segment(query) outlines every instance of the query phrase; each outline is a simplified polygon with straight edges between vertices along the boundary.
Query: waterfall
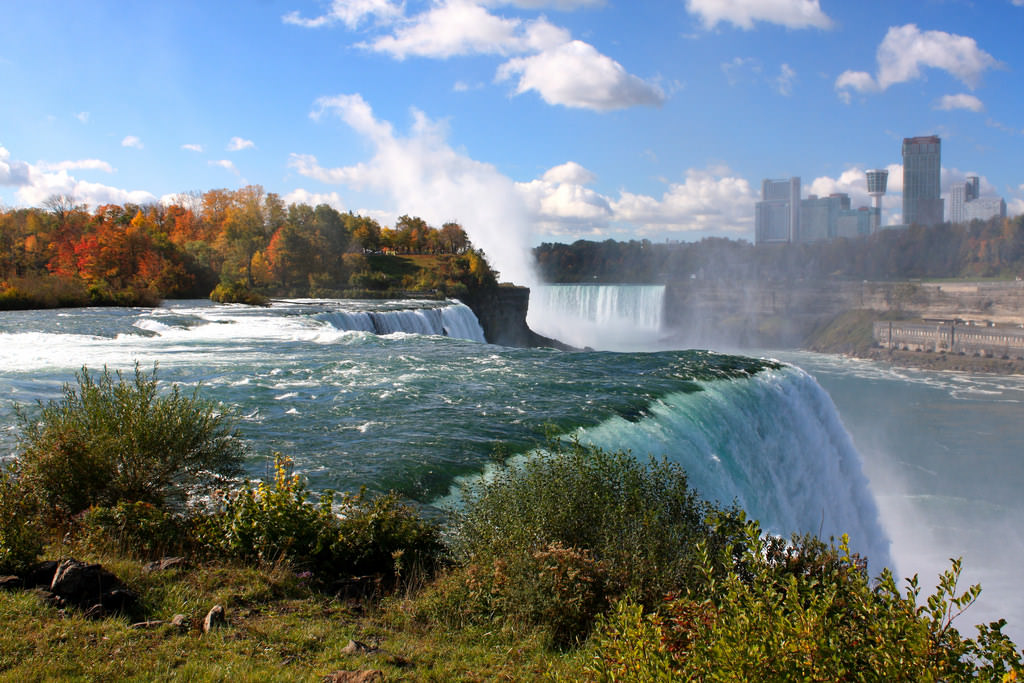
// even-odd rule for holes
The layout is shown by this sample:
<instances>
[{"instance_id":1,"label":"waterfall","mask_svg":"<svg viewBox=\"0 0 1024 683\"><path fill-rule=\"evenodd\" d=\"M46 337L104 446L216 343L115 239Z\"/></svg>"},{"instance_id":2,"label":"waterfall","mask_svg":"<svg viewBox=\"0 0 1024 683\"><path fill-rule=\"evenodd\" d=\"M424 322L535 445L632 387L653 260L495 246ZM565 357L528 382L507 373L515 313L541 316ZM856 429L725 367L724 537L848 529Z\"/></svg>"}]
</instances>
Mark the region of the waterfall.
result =
<instances>
[{"instance_id":1,"label":"waterfall","mask_svg":"<svg viewBox=\"0 0 1024 683\"><path fill-rule=\"evenodd\" d=\"M426 335L447 336L485 343L483 331L471 309L459 301L451 301L439 307L422 307L385 310L353 311L340 310L320 313L316 315L317 319L327 323L337 329L347 331L364 331L382 335L400 332Z\"/></svg>"},{"instance_id":2,"label":"waterfall","mask_svg":"<svg viewBox=\"0 0 1024 683\"><path fill-rule=\"evenodd\" d=\"M640 454L663 456L684 466L692 487L704 497L725 504L737 503L749 516L760 521L765 531L783 535L811 533L826 539L848 533L854 550L866 554L875 569L891 565L889 542L880 525L877 506L861 466L861 460L829 396L808 373L792 366L777 370L765 370L749 378L700 382L701 391L671 394L653 403L645 416L635 422L616 416L597 426L579 430L581 441Z\"/></svg>"},{"instance_id":3,"label":"waterfall","mask_svg":"<svg viewBox=\"0 0 1024 683\"><path fill-rule=\"evenodd\" d=\"M540 333L574 345L613 350L644 348L651 346L661 331L665 289L664 285L542 285L531 288L528 322L531 328Z\"/></svg>"}]
</instances>

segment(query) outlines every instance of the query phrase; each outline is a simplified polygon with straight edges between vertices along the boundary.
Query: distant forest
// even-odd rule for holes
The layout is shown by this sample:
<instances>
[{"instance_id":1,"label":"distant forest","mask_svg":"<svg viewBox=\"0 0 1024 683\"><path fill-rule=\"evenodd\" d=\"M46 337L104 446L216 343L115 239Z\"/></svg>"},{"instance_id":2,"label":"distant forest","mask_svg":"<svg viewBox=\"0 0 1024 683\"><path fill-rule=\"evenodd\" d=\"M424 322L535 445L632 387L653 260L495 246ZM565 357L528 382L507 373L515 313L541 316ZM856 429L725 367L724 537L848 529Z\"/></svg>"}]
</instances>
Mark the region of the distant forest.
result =
<instances>
[{"instance_id":1,"label":"distant forest","mask_svg":"<svg viewBox=\"0 0 1024 683\"><path fill-rule=\"evenodd\" d=\"M458 295L473 287L494 284L495 277L482 252L474 249L462 227L452 222L435 229L419 217L401 216L393 228L382 227L372 218L340 212L326 205L285 204L279 196L253 184L237 190L217 190L179 195L173 204L103 205L91 211L66 196L53 196L38 208L0 209L0 308L93 305L151 305L164 298L208 297L215 288L274 296L381 296L401 291Z\"/></svg>"},{"instance_id":2,"label":"distant forest","mask_svg":"<svg viewBox=\"0 0 1024 683\"><path fill-rule=\"evenodd\" d=\"M944 224L932 227L913 226L907 229L884 229L870 236L804 244L753 245L748 242L721 238L707 238L693 243L653 243L647 240L623 242L608 240L601 242L581 240L571 244L543 243L533 251L543 281L567 283L588 282L655 284L677 281L694 277L706 279L751 279L777 281L826 278L880 280L899 280L915 278L1010 278L1024 276L1024 215L1006 219L997 218L965 224Z\"/></svg>"}]
</instances>

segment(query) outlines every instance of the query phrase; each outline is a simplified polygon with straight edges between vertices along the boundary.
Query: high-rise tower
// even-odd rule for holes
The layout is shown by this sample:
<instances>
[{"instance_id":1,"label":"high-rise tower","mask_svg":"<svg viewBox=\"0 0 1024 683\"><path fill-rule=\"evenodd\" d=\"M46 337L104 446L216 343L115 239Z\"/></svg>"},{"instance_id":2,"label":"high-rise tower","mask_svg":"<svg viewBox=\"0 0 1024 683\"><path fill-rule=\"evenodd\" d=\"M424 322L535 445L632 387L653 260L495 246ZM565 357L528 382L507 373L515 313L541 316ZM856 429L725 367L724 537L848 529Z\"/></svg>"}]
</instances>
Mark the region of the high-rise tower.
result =
<instances>
[{"instance_id":1,"label":"high-rise tower","mask_svg":"<svg viewBox=\"0 0 1024 683\"><path fill-rule=\"evenodd\" d=\"M923 136L925 137L904 138L902 147L903 167L903 220L905 224L933 225L943 223L944 205L940 193L941 153L941 139L937 136Z\"/></svg>"},{"instance_id":2,"label":"high-rise tower","mask_svg":"<svg viewBox=\"0 0 1024 683\"><path fill-rule=\"evenodd\" d=\"M868 193L872 200L872 215L870 221L870 230L872 234L879 230L881 223L882 196L886 193L887 183L888 171L883 169L875 169L866 172Z\"/></svg>"}]
</instances>

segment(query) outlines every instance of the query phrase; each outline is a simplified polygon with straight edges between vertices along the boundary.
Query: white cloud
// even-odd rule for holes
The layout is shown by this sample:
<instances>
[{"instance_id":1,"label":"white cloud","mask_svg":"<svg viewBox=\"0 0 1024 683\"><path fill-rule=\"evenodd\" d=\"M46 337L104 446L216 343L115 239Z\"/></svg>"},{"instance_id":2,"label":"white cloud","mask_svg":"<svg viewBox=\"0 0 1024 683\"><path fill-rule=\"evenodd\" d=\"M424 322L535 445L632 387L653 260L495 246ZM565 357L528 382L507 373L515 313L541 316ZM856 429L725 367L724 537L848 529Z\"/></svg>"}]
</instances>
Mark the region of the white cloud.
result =
<instances>
[{"instance_id":1,"label":"white cloud","mask_svg":"<svg viewBox=\"0 0 1024 683\"><path fill-rule=\"evenodd\" d=\"M818 0L687 0L686 7L689 12L699 16L706 29L712 29L719 23L727 22L746 30L752 29L756 21L781 25L791 29L816 28L829 29L832 25L832 20L822 12Z\"/></svg>"},{"instance_id":2,"label":"white cloud","mask_svg":"<svg viewBox=\"0 0 1024 683\"><path fill-rule=\"evenodd\" d=\"M682 232L751 233L753 225L753 203L757 198L746 179L735 177L727 167L715 167L707 169L688 169L684 183L671 183L660 199L621 191L619 199L611 203L616 220L635 224L641 233L670 232Z\"/></svg>"},{"instance_id":3,"label":"white cloud","mask_svg":"<svg viewBox=\"0 0 1024 683\"><path fill-rule=\"evenodd\" d=\"M236 136L231 138L226 148L229 151L239 151L256 147L255 146L255 142Z\"/></svg>"},{"instance_id":4,"label":"white cloud","mask_svg":"<svg viewBox=\"0 0 1024 683\"><path fill-rule=\"evenodd\" d=\"M386 53L399 60L411 56L441 58L471 54L508 54L518 51L521 40L519 32L521 20L503 18L492 14L472 0L449 0L415 17L410 23L397 29L394 34L379 37L368 45L373 50Z\"/></svg>"},{"instance_id":5,"label":"white cloud","mask_svg":"<svg viewBox=\"0 0 1024 683\"><path fill-rule=\"evenodd\" d=\"M107 162L95 159L54 162L39 162L35 167L40 171L46 172L53 171L88 170L97 170L109 173L115 172L115 169Z\"/></svg>"},{"instance_id":6,"label":"white cloud","mask_svg":"<svg viewBox=\"0 0 1024 683\"><path fill-rule=\"evenodd\" d=\"M75 201L94 206L110 203L131 203L142 204L156 200L153 194L139 190L132 191L77 179L67 171L80 169L113 172L108 163L97 160L90 160L55 162L41 162L35 165L20 161L11 160L9 151L0 146L0 184L17 187L16 195L20 204L27 206L41 206L46 199L55 194L63 194L73 197Z\"/></svg>"},{"instance_id":7,"label":"white cloud","mask_svg":"<svg viewBox=\"0 0 1024 683\"><path fill-rule=\"evenodd\" d=\"M539 179L516 185L530 212L538 222L540 228L553 233L564 232L567 224L577 228L576 223L591 227L607 225L613 214L609 200L586 186L596 180L596 176L576 162L568 162L549 170Z\"/></svg>"},{"instance_id":8,"label":"white cloud","mask_svg":"<svg viewBox=\"0 0 1024 683\"><path fill-rule=\"evenodd\" d=\"M295 12L286 16L285 21L306 26L321 26L339 22L355 29L365 17L376 16L388 32L360 43L360 47L387 54L398 60L414 57L442 59L471 55L494 55L514 58L499 66L495 81L517 78L516 94L535 89L548 104L605 111L638 105L659 105L666 98L660 87L630 74L616 61L602 54L592 45L573 39L570 32L541 17L530 20L493 13L490 8L506 5L527 9L546 7L567 10L600 5L598 0L435 0L427 10L411 16L404 15L404 6L380 0L334 0L329 13L316 19L301 19ZM458 92L470 87L462 81L455 86Z\"/></svg>"},{"instance_id":9,"label":"white cloud","mask_svg":"<svg viewBox=\"0 0 1024 683\"><path fill-rule=\"evenodd\" d=\"M239 173L233 162L229 160L224 159L220 160L212 160L207 163L212 166L217 166L232 172L237 175Z\"/></svg>"},{"instance_id":10,"label":"white cloud","mask_svg":"<svg viewBox=\"0 0 1024 683\"><path fill-rule=\"evenodd\" d=\"M12 161L8 150L0 145L0 186L24 186L30 184L30 174L31 170L29 164L19 161Z\"/></svg>"},{"instance_id":11,"label":"white cloud","mask_svg":"<svg viewBox=\"0 0 1024 683\"><path fill-rule=\"evenodd\" d=\"M984 111L984 106L980 99L972 95L963 93L954 95L944 95L934 108L947 111L958 109L963 109L975 112L980 112Z\"/></svg>"},{"instance_id":12,"label":"white cloud","mask_svg":"<svg viewBox=\"0 0 1024 683\"><path fill-rule=\"evenodd\" d=\"M1014 198L1007 201L1007 216L1016 216L1024 214L1024 199ZM1024 5L1024 2L1020 3Z\"/></svg>"},{"instance_id":13,"label":"white cloud","mask_svg":"<svg viewBox=\"0 0 1024 683\"><path fill-rule=\"evenodd\" d=\"M395 3L388 0L332 0L330 8L326 14L311 19L303 18L297 10L287 14L281 19L286 23L311 28L317 28L332 25L339 22L344 24L350 28L356 28L364 19L373 18L380 22L389 22L401 17L403 13L402 3Z\"/></svg>"},{"instance_id":14,"label":"white cloud","mask_svg":"<svg viewBox=\"0 0 1024 683\"><path fill-rule=\"evenodd\" d=\"M141 140L137 137L133 135L125 136L120 144L125 147L129 147L138 149L142 149L144 145Z\"/></svg>"},{"instance_id":15,"label":"white cloud","mask_svg":"<svg viewBox=\"0 0 1024 683\"><path fill-rule=\"evenodd\" d=\"M999 62L988 53L980 49L973 38L939 31L921 31L914 23L898 27L890 27L876 53L878 68L875 77L863 71L844 71L836 81L835 88L840 91L851 88L860 92L883 91L895 84L907 82L922 77L922 68L934 68L946 71L972 89L976 87L985 71L1000 66Z\"/></svg>"},{"instance_id":16,"label":"white cloud","mask_svg":"<svg viewBox=\"0 0 1024 683\"><path fill-rule=\"evenodd\" d=\"M339 211L345 211L344 204L337 192L323 193L313 193L301 188L298 188L282 196L282 199L285 205L296 204L306 204L314 207L324 204L328 205Z\"/></svg>"},{"instance_id":17,"label":"white cloud","mask_svg":"<svg viewBox=\"0 0 1024 683\"><path fill-rule=\"evenodd\" d=\"M203 152L204 150L203 146L200 144L187 143L183 144L181 148L188 151L199 152Z\"/></svg>"},{"instance_id":18,"label":"white cloud","mask_svg":"<svg viewBox=\"0 0 1024 683\"><path fill-rule=\"evenodd\" d=\"M74 197L75 201L94 206L109 203L145 203L155 200L154 196L148 192L138 190L130 191L106 185L79 180L67 173L72 170L98 170L113 173L113 168L106 162L91 159L87 160L52 162L40 162L35 165L20 161L11 160L9 151L0 146L0 185L16 186L18 202L26 206L39 206L52 195L63 194Z\"/></svg>"},{"instance_id":19,"label":"white cloud","mask_svg":"<svg viewBox=\"0 0 1024 683\"><path fill-rule=\"evenodd\" d=\"M775 81L776 89L779 94L786 96L791 96L793 87L796 80L796 71L786 63L783 63L780 68L780 72Z\"/></svg>"},{"instance_id":20,"label":"white cloud","mask_svg":"<svg viewBox=\"0 0 1024 683\"><path fill-rule=\"evenodd\" d=\"M74 114L75 118L79 120L83 124L88 123L90 112L85 111Z\"/></svg>"},{"instance_id":21,"label":"white cloud","mask_svg":"<svg viewBox=\"0 0 1024 683\"><path fill-rule=\"evenodd\" d=\"M640 105L660 105L666 98L661 88L628 73L619 63L600 53L589 44L575 40L533 56L513 59L500 66L496 80L505 80L518 75L516 95L535 89L546 103L556 105L605 111Z\"/></svg>"},{"instance_id":22,"label":"white cloud","mask_svg":"<svg viewBox=\"0 0 1024 683\"><path fill-rule=\"evenodd\" d=\"M327 114L334 114L368 139L375 148L373 159L353 166L326 170L312 155L292 155L290 166L303 175L325 182L341 183L384 193L390 197L396 211L421 216L430 223L439 225L448 220L459 220L476 245L484 249L503 278L526 284L533 280L531 260L529 256L531 225L525 206L512 181L489 164L476 161L451 147L445 138L444 129L414 110L414 123L407 138L395 134L390 123L377 120L368 104L358 94L319 98L311 115L320 120Z\"/></svg>"}]
</instances>

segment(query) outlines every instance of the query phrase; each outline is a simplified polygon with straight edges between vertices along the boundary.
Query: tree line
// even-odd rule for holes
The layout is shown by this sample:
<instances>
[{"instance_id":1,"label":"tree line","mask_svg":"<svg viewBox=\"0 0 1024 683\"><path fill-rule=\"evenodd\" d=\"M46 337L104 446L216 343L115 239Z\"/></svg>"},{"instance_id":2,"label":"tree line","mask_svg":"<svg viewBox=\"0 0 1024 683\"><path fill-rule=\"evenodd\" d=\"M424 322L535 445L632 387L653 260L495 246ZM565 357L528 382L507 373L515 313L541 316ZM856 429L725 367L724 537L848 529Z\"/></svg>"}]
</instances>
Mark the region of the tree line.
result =
<instances>
[{"instance_id":1,"label":"tree line","mask_svg":"<svg viewBox=\"0 0 1024 683\"><path fill-rule=\"evenodd\" d=\"M181 194L168 203L104 205L91 209L64 195L50 197L41 207L0 209L0 308L83 305L148 305L165 298L207 297L217 286L253 291L272 296L339 296L409 290L458 294L467 288L493 282L495 276L482 252L474 248L462 227L454 221L435 229L420 217L400 216L393 227L382 226L373 218L336 210L328 205L286 204L281 197L255 184L235 190L219 189ZM395 265L396 254L415 265Z\"/></svg>"},{"instance_id":2,"label":"tree line","mask_svg":"<svg viewBox=\"0 0 1024 683\"><path fill-rule=\"evenodd\" d=\"M943 224L931 227L913 226L907 229L886 229L869 236L812 243L756 245L740 240L709 238L690 243L653 243L648 240L621 242L610 240L600 242L580 240L571 244L543 243L533 250L541 277L548 282L663 283L692 278L753 279L777 281L831 278L885 280L920 278L1024 277L1024 216L959 224Z\"/></svg>"}]
</instances>

